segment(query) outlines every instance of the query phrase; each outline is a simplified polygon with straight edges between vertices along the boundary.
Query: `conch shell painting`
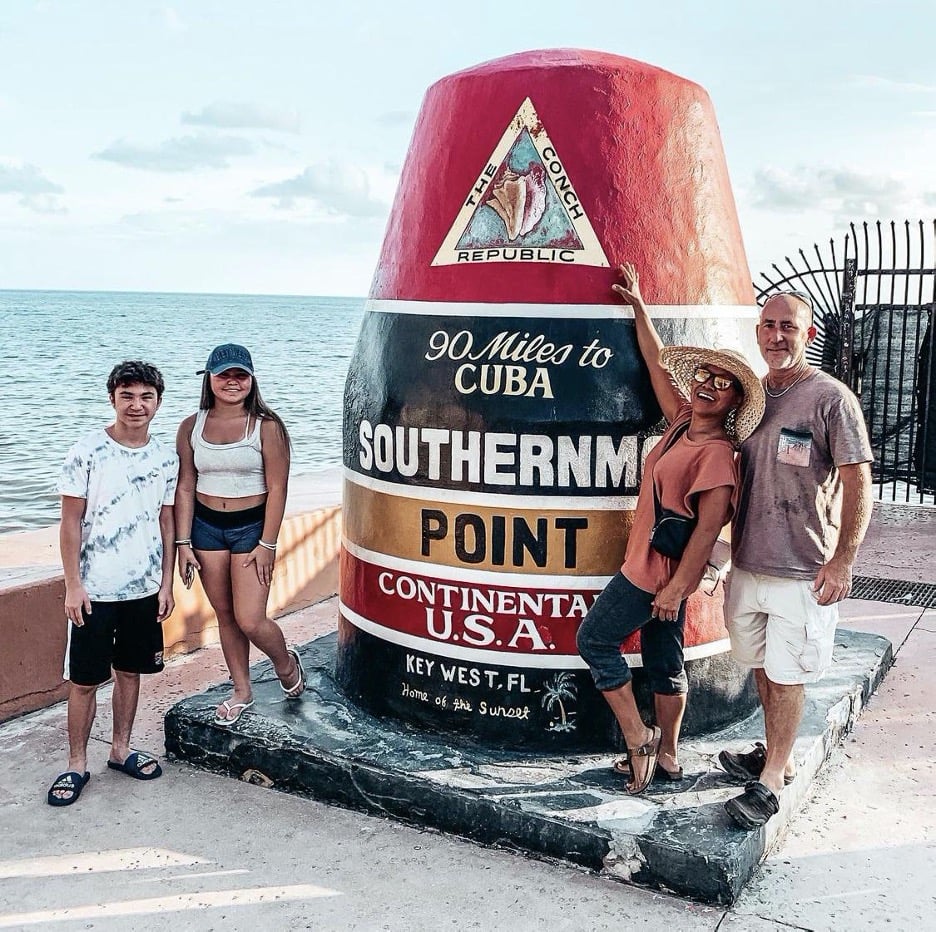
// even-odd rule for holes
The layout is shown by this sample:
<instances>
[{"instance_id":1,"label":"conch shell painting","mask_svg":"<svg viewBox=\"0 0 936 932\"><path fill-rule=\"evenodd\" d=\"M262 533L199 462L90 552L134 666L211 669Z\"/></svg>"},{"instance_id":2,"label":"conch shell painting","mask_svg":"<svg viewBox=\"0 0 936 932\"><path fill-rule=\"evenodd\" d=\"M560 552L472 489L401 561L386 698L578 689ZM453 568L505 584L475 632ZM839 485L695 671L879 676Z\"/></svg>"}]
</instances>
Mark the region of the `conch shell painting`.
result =
<instances>
[{"instance_id":1,"label":"conch shell painting","mask_svg":"<svg viewBox=\"0 0 936 932\"><path fill-rule=\"evenodd\" d=\"M583 246L574 224L558 196L528 129L523 128L498 167L485 195L455 245L458 250L504 247L550 247L582 250Z\"/></svg>"},{"instance_id":2,"label":"conch shell painting","mask_svg":"<svg viewBox=\"0 0 936 932\"><path fill-rule=\"evenodd\" d=\"M545 170L541 164L533 164L525 174L519 174L503 166L500 177L494 181L487 205L495 211L505 224L508 241L512 243L520 236L531 231L542 218L546 207L546 191Z\"/></svg>"}]
</instances>

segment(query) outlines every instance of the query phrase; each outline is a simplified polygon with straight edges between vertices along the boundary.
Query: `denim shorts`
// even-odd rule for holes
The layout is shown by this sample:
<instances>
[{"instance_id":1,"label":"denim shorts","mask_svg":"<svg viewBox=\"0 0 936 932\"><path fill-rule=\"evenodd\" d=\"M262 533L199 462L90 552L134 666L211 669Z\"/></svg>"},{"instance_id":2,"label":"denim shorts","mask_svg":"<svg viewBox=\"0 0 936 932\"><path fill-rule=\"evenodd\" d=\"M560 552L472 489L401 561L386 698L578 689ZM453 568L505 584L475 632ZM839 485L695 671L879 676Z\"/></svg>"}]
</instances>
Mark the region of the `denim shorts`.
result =
<instances>
[{"instance_id":1,"label":"denim shorts","mask_svg":"<svg viewBox=\"0 0 936 932\"><path fill-rule=\"evenodd\" d=\"M675 622L650 617L654 595L635 586L619 571L599 596L581 624L577 636L577 646L580 654L589 666L597 688L601 691L612 691L632 681L632 673L621 652L621 644L634 632L640 629L642 663L651 689L654 693L666 695L685 694L689 688L683 661L683 638L685 618L685 599L681 604Z\"/></svg>"},{"instance_id":2,"label":"denim shorts","mask_svg":"<svg viewBox=\"0 0 936 932\"><path fill-rule=\"evenodd\" d=\"M192 548L196 550L217 551L229 551L233 553L249 553L257 546L262 534L265 518L265 504L239 511L228 512L211 509L196 500L191 534Z\"/></svg>"}]
</instances>

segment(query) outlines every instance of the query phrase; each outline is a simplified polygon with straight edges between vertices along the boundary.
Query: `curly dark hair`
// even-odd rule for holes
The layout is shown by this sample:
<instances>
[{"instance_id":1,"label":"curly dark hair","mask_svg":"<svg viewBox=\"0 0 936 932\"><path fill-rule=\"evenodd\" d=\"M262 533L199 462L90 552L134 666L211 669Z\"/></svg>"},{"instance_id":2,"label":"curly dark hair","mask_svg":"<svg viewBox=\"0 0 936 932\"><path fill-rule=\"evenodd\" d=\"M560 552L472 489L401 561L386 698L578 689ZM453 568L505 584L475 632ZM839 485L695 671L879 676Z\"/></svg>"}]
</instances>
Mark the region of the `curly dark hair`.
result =
<instances>
[{"instance_id":1,"label":"curly dark hair","mask_svg":"<svg viewBox=\"0 0 936 932\"><path fill-rule=\"evenodd\" d=\"M127 360L115 366L108 377L107 384L108 394L112 397L118 387L140 384L152 387L156 390L157 398L161 399L165 386L163 377L160 371L153 365L140 360Z\"/></svg>"}]
</instances>

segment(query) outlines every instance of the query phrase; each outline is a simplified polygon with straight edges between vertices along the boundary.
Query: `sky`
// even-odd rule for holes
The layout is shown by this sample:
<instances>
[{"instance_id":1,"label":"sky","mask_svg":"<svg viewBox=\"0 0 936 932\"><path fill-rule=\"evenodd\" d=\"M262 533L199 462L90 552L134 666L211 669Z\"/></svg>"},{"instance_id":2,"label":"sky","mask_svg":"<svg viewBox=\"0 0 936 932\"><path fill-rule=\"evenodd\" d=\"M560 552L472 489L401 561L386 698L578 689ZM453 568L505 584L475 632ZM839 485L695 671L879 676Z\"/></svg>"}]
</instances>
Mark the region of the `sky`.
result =
<instances>
[{"instance_id":1,"label":"sky","mask_svg":"<svg viewBox=\"0 0 936 932\"><path fill-rule=\"evenodd\" d=\"M627 0L449 3L363 0L179 0L169 4L122 0L2 0L0 4L0 288L330 295L365 295L369 290L387 218L423 95L431 83L455 71L514 52L553 47L596 49L646 61L703 85L715 105L752 276L802 249L840 237L850 221L936 217L936 53L936 5L931 0L772 2L733 0L631 2Z\"/></svg>"}]
</instances>

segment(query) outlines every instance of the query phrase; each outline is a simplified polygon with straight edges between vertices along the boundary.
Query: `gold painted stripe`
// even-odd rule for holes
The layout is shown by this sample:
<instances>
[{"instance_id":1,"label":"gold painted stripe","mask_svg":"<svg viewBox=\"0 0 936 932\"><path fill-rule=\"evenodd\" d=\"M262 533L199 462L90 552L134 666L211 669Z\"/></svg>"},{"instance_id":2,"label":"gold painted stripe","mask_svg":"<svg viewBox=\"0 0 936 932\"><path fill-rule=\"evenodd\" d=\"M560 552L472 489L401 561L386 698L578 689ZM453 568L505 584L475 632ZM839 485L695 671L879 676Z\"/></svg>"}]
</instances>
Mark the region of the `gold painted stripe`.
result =
<instances>
[{"instance_id":1,"label":"gold painted stripe","mask_svg":"<svg viewBox=\"0 0 936 932\"><path fill-rule=\"evenodd\" d=\"M518 496L511 508L480 507L477 503L428 502L385 494L346 481L344 491L344 535L354 544L367 550L442 567L456 567L485 571L560 576L605 576L614 574L622 563L627 534L632 524L633 512L591 511L585 501L578 512L542 508L536 496ZM528 528L531 536L537 536L539 519L545 519L545 564L538 567L528 549L521 549L519 560L514 560L514 527ZM503 519L505 531L502 563L495 562L494 539L496 519ZM423 511L433 514L429 522L428 554L423 553ZM473 529L474 524L483 525L487 545L481 550ZM576 518L586 519L587 527L571 530L563 523ZM461 555L456 542L458 523L466 526ZM566 550L574 540L574 566L566 566ZM483 558L475 562L464 558L464 553L483 552ZM443 537L440 524L448 524ZM459 523L458 515L468 516Z\"/></svg>"},{"instance_id":2,"label":"gold painted stripe","mask_svg":"<svg viewBox=\"0 0 936 932\"><path fill-rule=\"evenodd\" d=\"M556 494L545 489L531 490L525 495L473 491L461 489L445 489L429 485L421 486L388 481L362 474L343 466L344 480L389 495L406 497L431 502L446 502L455 503L468 510L476 504L485 505L499 509L512 508L519 502L528 504L534 490L536 500L545 508L564 511L580 511L585 504L588 510L627 511L636 509L637 495L599 496L576 496Z\"/></svg>"}]
</instances>

